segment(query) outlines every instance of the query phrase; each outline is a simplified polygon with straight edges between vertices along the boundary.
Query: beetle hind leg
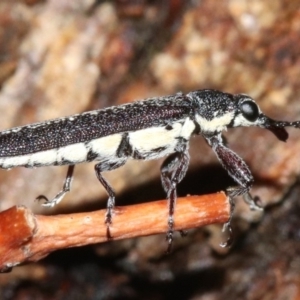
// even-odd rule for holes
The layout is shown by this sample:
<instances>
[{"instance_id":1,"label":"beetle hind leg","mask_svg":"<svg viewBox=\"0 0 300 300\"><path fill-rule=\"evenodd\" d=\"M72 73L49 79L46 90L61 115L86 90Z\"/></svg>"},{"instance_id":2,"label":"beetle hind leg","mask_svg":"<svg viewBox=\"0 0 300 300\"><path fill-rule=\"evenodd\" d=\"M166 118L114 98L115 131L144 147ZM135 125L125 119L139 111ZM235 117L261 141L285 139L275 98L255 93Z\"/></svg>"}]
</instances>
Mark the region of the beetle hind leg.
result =
<instances>
[{"instance_id":1,"label":"beetle hind leg","mask_svg":"<svg viewBox=\"0 0 300 300\"><path fill-rule=\"evenodd\" d=\"M53 207L58 204L62 200L66 193L70 191L73 174L75 166L73 165L69 165L67 173L62 190L52 199L50 201L46 196L42 195L40 195L35 199L38 200L42 200L46 201L42 204L42 206L47 207Z\"/></svg>"}]
</instances>

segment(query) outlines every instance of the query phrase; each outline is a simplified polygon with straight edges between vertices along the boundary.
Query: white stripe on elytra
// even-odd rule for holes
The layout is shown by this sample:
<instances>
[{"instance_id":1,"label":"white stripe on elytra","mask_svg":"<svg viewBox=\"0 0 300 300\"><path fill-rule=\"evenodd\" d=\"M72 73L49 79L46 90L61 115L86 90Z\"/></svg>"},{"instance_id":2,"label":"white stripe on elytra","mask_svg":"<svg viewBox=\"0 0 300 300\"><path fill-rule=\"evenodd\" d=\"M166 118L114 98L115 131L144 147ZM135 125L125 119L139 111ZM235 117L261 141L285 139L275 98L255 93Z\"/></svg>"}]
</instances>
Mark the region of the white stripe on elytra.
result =
<instances>
[{"instance_id":1,"label":"white stripe on elytra","mask_svg":"<svg viewBox=\"0 0 300 300\"><path fill-rule=\"evenodd\" d=\"M195 127L194 122L187 118L183 124L178 122L171 125L172 129L168 130L164 127L154 127L141 130L129 133L129 141L132 149L138 152L142 156L146 159L154 159L162 157L174 152L175 149L178 142L178 137L183 137L188 140ZM159 152L154 150L160 148L165 148Z\"/></svg>"},{"instance_id":2,"label":"white stripe on elytra","mask_svg":"<svg viewBox=\"0 0 300 300\"><path fill-rule=\"evenodd\" d=\"M99 157L95 160L99 160L115 156L116 154L122 139L122 134L115 134L113 135L112 135L96 139L93 140L88 143L87 146L93 153L97 153Z\"/></svg>"},{"instance_id":3,"label":"white stripe on elytra","mask_svg":"<svg viewBox=\"0 0 300 300\"><path fill-rule=\"evenodd\" d=\"M48 166L46 165L51 165L56 161L57 151L56 149L53 149L41 152L19 156L5 157L0 158L0 167L4 169L20 166L34 167L39 165Z\"/></svg>"},{"instance_id":4,"label":"white stripe on elytra","mask_svg":"<svg viewBox=\"0 0 300 300\"><path fill-rule=\"evenodd\" d=\"M75 164L87 161L88 152L91 151L96 154L95 160L107 160L116 158L116 154L122 140L122 134L120 133L93 140L87 143L79 143L73 144L57 149L52 149L31 154L9 157L0 158L0 168L10 168L20 166L25 166L29 167L66 164ZM140 130L133 132L129 132L128 138L131 148L139 153L147 159L155 159L173 153L178 142L178 137L182 137L188 140L195 127L194 123L191 119L187 118L183 124L179 122L171 124L172 128L168 130L164 127L154 127ZM162 149L160 151L156 150L160 148Z\"/></svg>"},{"instance_id":5,"label":"white stripe on elytra","mask_svg":"<svg viewBox=\"0 0 300 300\"><path fill-rule=\"evenodd\" d=\"M6 169L8 169L17 166L22 166L27 165L30 158L29 155L25 155L27 156L18 156L12 157L0 158L0 164L1 168Z\"/></svg>"},{"instance_id":6,"label":"white stripe on elytra","mask_svg":"<svg viewBox=\"0 0 300 300\"><path fill-rule=\"evenodd\" d=\"M73 164L81 163L82 162L86 161L88 150L84 143L75 143L77 144L73 144L63 147L59 148L57 151L57 156L56 160L58 164L63 163L61 162L67 161Z\"/></svg>"},{"instance_id":7,"label":"white stripe on elytra","mask_svg":"<svg viewBox=\"0 0 300 300\"><path fill-rule=\"evenodd\" d=\"M47 150L40 153L39 152L28 155L25 156L29 157L28 162L26 165L28 167L33 167L39 165L45 166L50 165L52 165L57 159L57 150L55 149L49 149L51 150ZM18 156L21 157L23 156Z\"/></svg>"}]
</instances>

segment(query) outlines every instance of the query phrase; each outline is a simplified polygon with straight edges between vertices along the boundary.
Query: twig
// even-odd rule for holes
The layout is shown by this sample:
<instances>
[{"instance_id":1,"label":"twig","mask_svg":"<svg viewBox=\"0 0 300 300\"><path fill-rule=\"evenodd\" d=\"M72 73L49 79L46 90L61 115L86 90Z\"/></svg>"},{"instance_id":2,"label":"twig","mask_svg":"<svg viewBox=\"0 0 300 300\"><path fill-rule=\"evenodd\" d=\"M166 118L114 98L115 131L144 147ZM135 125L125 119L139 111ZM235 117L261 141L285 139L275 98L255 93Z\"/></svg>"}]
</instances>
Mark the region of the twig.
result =
<instances>
[{"instance_id":1,"label":"twig","mask_svg":"<svg viewBox=\"0 0 300 300\"><path fill-rule=\"evenodd\" d=\"M101 210L92 212L50 216L34 215L31 210L23 206L15 206L7 210L0 213L0 271L5 271L15 266L25 262L37 261L52 252L59 249L103 242L113 240L143 236L166 232L167 228L167 203L164 199L163 201L152 202L129 206L115 208L114 213L113 223L110 227L110 239L108 239L107 228L104 222L106 210ZM230 209L229 200L223 192L219 193L201 196L192 196L179 198L176 206L175 223L175 230L183 230L202 226L214 223L224 223L229 219Z\"/></svg>"}]
</instances>

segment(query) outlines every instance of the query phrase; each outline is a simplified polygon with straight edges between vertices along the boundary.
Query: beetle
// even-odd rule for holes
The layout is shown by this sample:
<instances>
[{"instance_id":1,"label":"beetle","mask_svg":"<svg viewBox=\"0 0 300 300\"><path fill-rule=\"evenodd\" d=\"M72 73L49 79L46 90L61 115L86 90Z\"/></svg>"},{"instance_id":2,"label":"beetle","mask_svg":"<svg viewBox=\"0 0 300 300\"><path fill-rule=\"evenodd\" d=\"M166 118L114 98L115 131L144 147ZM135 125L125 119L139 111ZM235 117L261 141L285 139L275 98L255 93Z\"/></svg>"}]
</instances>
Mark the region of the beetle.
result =
<instances>
[{"instance_id":1,"label":"beetle","mask_svg":"<svg viewBox=\"0 0 300 300\"><path fill-rule=\"evenodd\" d=\"M224 144L222 133L227 128L256 126L270 130L280 141L286 141L288 137L285 127L291 126L296 128L300 128L300 121L290 122L276 121L263 114L259 107L250 96L243 94L230 94L215 90L206 89L193 91L186 94L181 93L160 97L156 97L61 118L14 128L0 132L0 168L7 169L23 166L28 168L53 165L57 166L68 165L67 175L62 190L51 200L42 195L36 198L45 200L44 206L51 207L59 203L70 189L75 165L79 163L97 161L95 172L98 179L105 189L108 195L107 210L105 221L108 227L112 222L113 211L115 204L115 193L107 180L103 177L102 172L110 171L123 166L128 159L149 160L168 156L161 166L161 180L168 199L168 229L166 237L170 249L173 239L174 213L177 196L176 187L182 180L187 172L189 161L189 140L192 135L202 135L213 150L224 168L238 185L227 188L227 194L231 200L233 210L233 198L242 194L252 209L260 209L257 197L253 198L249 192L253 184L253 177L249 168L241 158Z\"/></svg>"}]
</instances>

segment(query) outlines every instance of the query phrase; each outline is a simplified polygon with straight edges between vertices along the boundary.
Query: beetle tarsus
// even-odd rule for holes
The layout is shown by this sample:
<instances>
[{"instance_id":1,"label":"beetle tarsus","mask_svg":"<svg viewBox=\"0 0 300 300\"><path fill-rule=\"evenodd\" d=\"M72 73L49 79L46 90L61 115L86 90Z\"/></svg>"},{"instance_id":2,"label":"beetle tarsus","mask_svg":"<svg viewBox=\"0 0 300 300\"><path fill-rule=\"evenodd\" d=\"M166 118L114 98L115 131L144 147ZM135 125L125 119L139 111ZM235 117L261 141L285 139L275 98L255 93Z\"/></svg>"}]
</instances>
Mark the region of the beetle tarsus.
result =
<instances>
[{"instance_id":1,"label":"beetle tarsus","mask_svg":"<svg viewBox=\"0 0 300 300\"><path fill-rule=\"evenodd\" d=\"M230 221L228 222L223 225L222 233L223 232L227 231L228 235L228 237L226 241L219 244L222 248L226 248L231 247L234 241L234 236L232 227L230 223Z\"/></svg>"}]
</instances>

